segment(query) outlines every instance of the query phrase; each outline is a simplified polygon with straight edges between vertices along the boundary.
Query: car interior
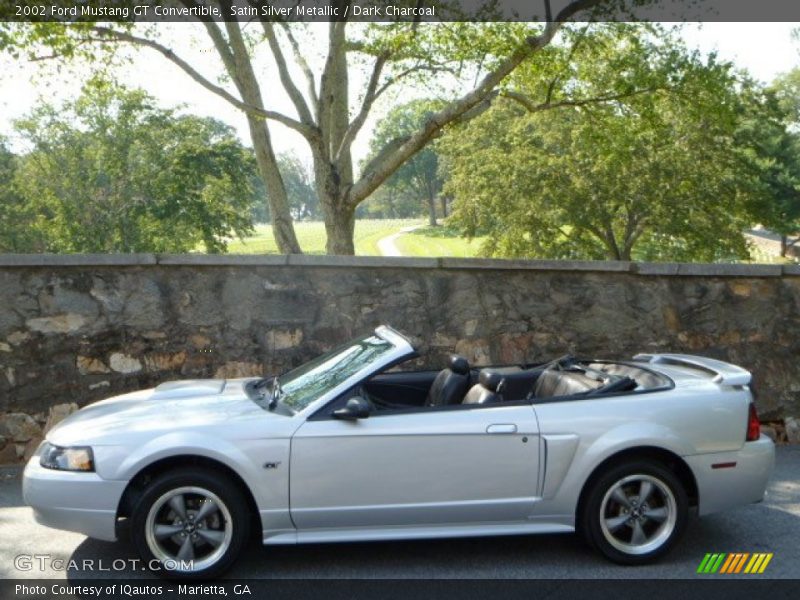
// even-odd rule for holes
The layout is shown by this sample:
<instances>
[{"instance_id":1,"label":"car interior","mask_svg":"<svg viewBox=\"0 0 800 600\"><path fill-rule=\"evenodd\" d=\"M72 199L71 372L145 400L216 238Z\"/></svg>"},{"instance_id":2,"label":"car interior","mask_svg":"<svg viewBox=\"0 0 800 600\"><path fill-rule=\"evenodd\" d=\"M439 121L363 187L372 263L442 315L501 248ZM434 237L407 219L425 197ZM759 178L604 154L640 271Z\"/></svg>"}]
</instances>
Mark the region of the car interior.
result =
<instances>
[{"instance_id":1,"label":"car interior","mask_svg":"<svg viewBox=\"0 0 800 600\"><path fill-rule=\"evenodd\" d=\"M360 396L366 399L376 411L416 408L437 408L466 405L482 405L524 401L534 403L548 402L638 391L649 391L669 387L670 381L661 374L633 365L613 362L581 361L569 355L541 364L473 368L465 357L454 354L449 356L447 363L441 371L386 372L376 375L353 390L348 396Z\"/></svg>"}]
</instances>

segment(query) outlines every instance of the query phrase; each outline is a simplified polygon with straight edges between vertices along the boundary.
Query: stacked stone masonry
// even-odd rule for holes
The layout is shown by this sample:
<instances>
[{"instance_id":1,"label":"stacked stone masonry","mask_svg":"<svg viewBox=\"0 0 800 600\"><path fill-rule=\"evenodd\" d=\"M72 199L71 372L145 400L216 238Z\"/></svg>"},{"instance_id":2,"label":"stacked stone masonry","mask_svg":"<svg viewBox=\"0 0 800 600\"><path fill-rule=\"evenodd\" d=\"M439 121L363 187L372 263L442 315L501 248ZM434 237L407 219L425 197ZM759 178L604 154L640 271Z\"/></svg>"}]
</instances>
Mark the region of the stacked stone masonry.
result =
<instances>
[{"instance_id":1,"label":"stacked stone masonry","mask_svg":"<svg viewBox=\"0 0 800 600\"><path fill-rule=\"evenodd\" d=\"M636 353L666 351L698 354L735 362L753 371L759 392L758 403L762 417L794 424L800 410L800 266L649 264L636 263L292 256L108 255L0 255L0 463L21 460L30 453L48 428L76 408L101 399L178 378L239 377L278 372L297 365L341 341L386 322L414 337L422 354L416 367L441 368L448 353L460 352L476 365L540 361L569 352L584 357L629 358Z\"/></svg>"}]
</instances>

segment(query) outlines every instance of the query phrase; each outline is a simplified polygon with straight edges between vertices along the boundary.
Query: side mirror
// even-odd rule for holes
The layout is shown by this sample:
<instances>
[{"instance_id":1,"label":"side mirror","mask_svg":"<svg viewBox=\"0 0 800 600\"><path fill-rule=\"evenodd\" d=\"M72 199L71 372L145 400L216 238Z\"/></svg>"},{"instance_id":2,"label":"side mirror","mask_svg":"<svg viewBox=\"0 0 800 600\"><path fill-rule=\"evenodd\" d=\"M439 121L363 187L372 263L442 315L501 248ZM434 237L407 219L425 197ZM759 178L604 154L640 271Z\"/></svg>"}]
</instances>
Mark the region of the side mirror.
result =
<instances>
[{"instance_id":1,"label":"side mirror","mask_svg":"<svg viewBox=\"0 0 800 600\"><path fill-rule=\"evenodd\" d=\"M333 412L332 416L337 419L348 420L354 420L366 418L370 416L371 409L369 403L362 397L356 396L349 399L344 407L338 409Z\"/></svg>"}]
</instances>

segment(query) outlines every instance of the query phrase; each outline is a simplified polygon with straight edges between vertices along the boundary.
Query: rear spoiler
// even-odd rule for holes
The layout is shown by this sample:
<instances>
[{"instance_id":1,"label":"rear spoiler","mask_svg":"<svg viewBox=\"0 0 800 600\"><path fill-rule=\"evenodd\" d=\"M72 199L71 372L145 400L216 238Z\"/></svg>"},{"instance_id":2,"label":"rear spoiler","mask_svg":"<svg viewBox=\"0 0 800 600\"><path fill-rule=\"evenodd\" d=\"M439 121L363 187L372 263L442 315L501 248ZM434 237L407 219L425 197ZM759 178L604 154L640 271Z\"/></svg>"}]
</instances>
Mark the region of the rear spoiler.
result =
<instances>
[{"instance_id":1,"label":"rear spoiler","mask_svg":"<svg viewBox=\"0 0 800 600\"><path fill-rule=\"evenodd\" d=\"M707 372L712 375L715 383L732 386L747 385L751 382L752 376L750 372L736 365L710 358L698 356L681 354L638 354L632 358L635 361L653 364L661 364L687 367Z\"/></svg>"}]
</instances>

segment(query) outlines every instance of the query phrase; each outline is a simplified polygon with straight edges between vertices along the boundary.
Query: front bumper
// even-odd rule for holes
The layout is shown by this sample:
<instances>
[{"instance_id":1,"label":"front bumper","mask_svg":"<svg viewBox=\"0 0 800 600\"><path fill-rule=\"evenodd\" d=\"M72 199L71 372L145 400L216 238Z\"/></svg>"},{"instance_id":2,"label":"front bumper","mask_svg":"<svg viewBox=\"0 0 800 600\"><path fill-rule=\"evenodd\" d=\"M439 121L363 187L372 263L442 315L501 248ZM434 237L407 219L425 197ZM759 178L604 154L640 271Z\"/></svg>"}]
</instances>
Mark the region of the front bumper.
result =
<instances>
[{"instance_id":1,"label":"front bumper","mask_svg":"<svg viewBox=\"0 0 800 600\"><path fill-rule=\"evenodd\" d=\"M48 527L81 533L93 538L109 541L116 541L116 515L120 500L127 485L127 481L115 481L105 480L95 473L84 473L60 471L45 468L40 465L38 456L33 456L26 465L23 475L23 496L25 503L33 508L35 520L39 523Z\"/></svg>"},{"instance_id":2,"label":"front bumper","mask_svg":"<svg viewBox=\"0 0 800 600\"><path fill-rule=\"evenodd\" d=\"M758 441L746 442L738 451L688 456L684 458L694 473L697 484L699 497L699 508L698 513L702 515L756 502L763 500L774 465L775 449L772 440L762 434ZM719 467L732 464L736 466Z\"/></svg>"}]
</instances>

